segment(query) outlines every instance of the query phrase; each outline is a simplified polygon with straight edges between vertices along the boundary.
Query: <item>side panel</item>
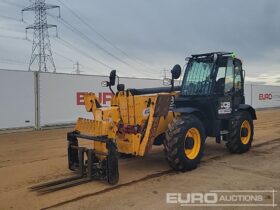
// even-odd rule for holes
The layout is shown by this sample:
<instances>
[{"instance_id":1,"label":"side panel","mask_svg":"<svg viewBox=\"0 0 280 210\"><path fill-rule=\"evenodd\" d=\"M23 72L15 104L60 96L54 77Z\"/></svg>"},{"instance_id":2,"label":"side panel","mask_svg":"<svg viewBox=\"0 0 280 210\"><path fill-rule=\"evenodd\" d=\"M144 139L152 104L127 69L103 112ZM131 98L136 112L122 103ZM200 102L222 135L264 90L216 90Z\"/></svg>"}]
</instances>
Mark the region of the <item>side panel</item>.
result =
<instances>
[{"instance_id":1,"label":"side panel","mask_svg":"<svg viewBox=\"0 0 280 210\"><path fill-rule=\"evenodd\" d=\"M34 72L12 71L0 70L0 114L1 118L0 123L0 129L14 128L29 127L35 127L35 102L34 79Z\"/></svg>"},{"instance_id":2,"label":"side panel","mask_svg":"<svg viewBox=\"0 0 280 210\"><path fill-rule=\"evenodd\" d=\"M92 114L87 112L84 105L83 94L87 92L93 92L97 93L97 97L101 92L103 96L105 93L110 94L108 90L103 90L100 86L101 81L107 78L103 77L81 76L62 74L40 73L39 78L40 104L40 125L43 126L59 124L64 124L71 123L75 122L78 117L87 118L92 119Z\"/></svg>"},{"instance_id":3,"label":"side panel","mask_svg":"<svg viewBox=\"0 0 280 210\"><path fill-rule=\"evenodd\" d=\"M252 88L252 104L253 108L265 108L280 107L280 86L269 86L257 85L253 85Z\"/></svg>"},{"instance_id":4,"label":"side panel","mask_svg":"<svg viewBox=\"0 0 280 210\"><path fill-rule=\"evenodd\" d=\"M244 87L245 103L247 103L245 104L252 105L252 99L251 95L252 89L252 85L250 84L245 84Z\"/></svg>"},{"instance_id":5,"label":"side panel","mask_svg":"<svg viewBox=\"0 0 280 210\"><path fill-rule=\"evenodd\" d=\"M88 118L92 119L92 114L86 112L84 105L83 94L87 92L92 92L96 93L100 100L102 106L109 106L110 104L111 95L110 90L106 87L101 87L101 82L108 79L108 77L102 76L78 75L60 74L44 73L40 73L39 89L40 93L40 120L41 126L55 125L71 123L74 123L78 117ZM153 87L162 86L162 80L146 79L120 78L120 83L125 84L126 88L136 88Z\"/></svg>"}]
</instances>

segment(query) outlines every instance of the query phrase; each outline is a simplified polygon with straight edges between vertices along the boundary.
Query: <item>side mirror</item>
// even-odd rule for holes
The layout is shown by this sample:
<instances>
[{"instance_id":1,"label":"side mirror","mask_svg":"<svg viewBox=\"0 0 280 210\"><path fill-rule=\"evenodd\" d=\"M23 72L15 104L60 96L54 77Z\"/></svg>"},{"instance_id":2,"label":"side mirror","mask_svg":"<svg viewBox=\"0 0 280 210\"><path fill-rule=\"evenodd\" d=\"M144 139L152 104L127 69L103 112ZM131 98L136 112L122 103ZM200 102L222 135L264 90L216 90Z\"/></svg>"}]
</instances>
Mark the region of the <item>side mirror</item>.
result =
<instances>
[{"instance_id":1,"label":"side mirror","mask_svg":"<svg viewBox=\"0 0 280 210\"><path fill-rule=\"evenodd\" d=\"M163 85L166 86L170 86L172 84L172 80L168 78L164 78L163 81Z\"/></svg>"},{"instance_id":2,"label":"side mirror","mask_svg":"<svg viewBox=\"0 0 280 210\"><path fill-rule=\"evenodd\" d=\"M116 77L116 70L112 70L110 73L109 79L110 81L109 80L110 86L114 86L115 85Z\"/></svg>"},{"instance_id":3,"label":"side mirror","mask_svg":"<svg viewBox=\"0 0 280 210\"><path fill-rule=\"evenodd\" d=\"M187 62L192 58L190 57L186 57L185 60Z\"/></svg>"},{"instance_id":4,"label":"side mirror","mask_svg":"<svg viewBox=\"0 0 280 210\"><path fill-rule=\"evenodd\" d=\"M215 53L213 57L213 63L215 63L217 61L218 57L219 56Z\"/></svg>"},{"instance_id":5,"label":"side mirror","mask_svg":"<svg viewBox=\"0 0 280 210\"><path fill-rule=\"evenodd\" d=\"M108 87L109 86L109 82L107 81L102 81L101 84L102 87Z\"/></svg>"},{"instance_id":6,"label":"side mirror","mask_svg":"<svg viewBox=\"0 0 280 210\"><path fill-rule=\"evenodd\" d=\"M120 91L124 91L125 89L125 85L123 84L118 84L117 86L117 90Z\"/></svg>"},{"instance_id":7,"label":"side mirror","mask_svg":"<svg viewBox=\"0 0 280 210\"><path fill-rule=\"evenodd\" d=\"M171 71L172 77L172 79L178 79L180 77L181 73L181 66L178 64L176 64Z\"/></svg>"}]
</instances>

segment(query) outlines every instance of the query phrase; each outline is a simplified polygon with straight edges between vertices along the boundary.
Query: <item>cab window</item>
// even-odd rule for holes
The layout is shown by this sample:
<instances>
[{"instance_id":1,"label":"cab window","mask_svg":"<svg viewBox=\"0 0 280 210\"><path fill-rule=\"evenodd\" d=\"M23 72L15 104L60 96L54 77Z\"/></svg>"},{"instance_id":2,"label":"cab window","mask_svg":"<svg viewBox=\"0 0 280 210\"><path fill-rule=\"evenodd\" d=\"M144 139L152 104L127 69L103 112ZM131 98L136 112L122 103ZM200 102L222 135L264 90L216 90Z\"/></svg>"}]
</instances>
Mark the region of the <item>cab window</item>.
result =
<instances>
[{"instance_id":1,"label":"cab window","mask_svg":"<svg viewBox=\"0 0 280 210\"><path fill-rule=\"evenodd\" d=\"M239 92L242 88L242 78L241 80L242 72L241 64L240 62L236 62L236 64L234 68L235 78L234 86L235 92Z\"/></svg>"},{"instance_id":2,"label":"cab window","mask_svg":"<svg viewBox=\"0 0 280 210\"><path fill-rule=\"evenodd\" d=\"M233 91L234 87L233 81L234 77L234 67L233 62L232 60L228 60L227 66L226 69L225 86L225 93L229 93Z\"/></svg>"}]
</instances>

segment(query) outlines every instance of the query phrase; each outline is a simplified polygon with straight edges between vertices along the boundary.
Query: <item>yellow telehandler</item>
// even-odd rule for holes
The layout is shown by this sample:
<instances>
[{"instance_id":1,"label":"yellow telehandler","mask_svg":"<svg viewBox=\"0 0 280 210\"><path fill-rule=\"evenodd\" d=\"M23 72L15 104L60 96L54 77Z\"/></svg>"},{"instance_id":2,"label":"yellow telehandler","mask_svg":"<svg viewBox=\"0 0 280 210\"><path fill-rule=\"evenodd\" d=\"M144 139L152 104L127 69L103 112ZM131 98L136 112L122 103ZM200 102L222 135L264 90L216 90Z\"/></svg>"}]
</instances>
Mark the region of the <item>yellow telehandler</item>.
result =
<instances>
[{"instance_id":1,"label":"yellow telehandler","mask_svg":"<svg viewBox=\"0 0 280 210\"><path fill-rule=\"evenodd\" d=\"M110 74L109 81L102 82L102 86L108 87L113 94L110 107L102 107L95 93L87 93L84 97L86 111L93 113L93 119L79 118L73 131L68 133L67 137L68 143L68 163L69 169L78 172L77 176L32 187L33 190L38 190L42 192L47 192L60 189L89 181L93 179L107 180L108 184L115 184L119 181L118 162L119 155L144 156L150 151L153 145L163 145L168 163L174 170L183 171L191 170L197 167L203 155L205 141L207 136L215 137L217 144L224 140L229 150L234 153L240 153L247 152L250 148L253 140L254 130L253 122L256 118L255 110L249 105L245 105L244 88L244 72L241 61L233 53L215 52L205 54L193 55L189 58L181 86L174 86L174 80L180 78L181 68L178 64L171 71L172 79L168 81L171 86L167 87L136 89L125 89L124 84L118 84L116 94L112 88L116 82L117 75L114 69ZM93 142L90 148L79 146L81 138ZM65 182L70 183L65 186Z\"/></svg>"}]
</instances>

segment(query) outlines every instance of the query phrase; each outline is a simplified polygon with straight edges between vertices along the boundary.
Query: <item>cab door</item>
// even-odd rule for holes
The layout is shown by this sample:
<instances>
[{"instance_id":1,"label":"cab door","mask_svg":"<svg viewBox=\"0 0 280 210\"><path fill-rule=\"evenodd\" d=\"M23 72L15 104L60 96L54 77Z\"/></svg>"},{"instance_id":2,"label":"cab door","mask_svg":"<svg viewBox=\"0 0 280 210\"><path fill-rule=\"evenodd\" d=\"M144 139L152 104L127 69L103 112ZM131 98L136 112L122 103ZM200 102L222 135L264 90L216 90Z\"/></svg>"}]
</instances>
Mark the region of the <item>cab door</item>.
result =
<instances>
[{"instance_id":1,"label":"cab door","mask_svg":"<svg viewBox=\"0 0 280 210\"><path fill-rule=\"evenodd\" d=\"M234 61L234 86L233 101L233 105L234 111L237 111L240 104L244 104L245 103L244 90L244 79L243 75L242 64L240 60L236 59Z\"/></svg>"},{"instance_id":2,"label":"cab door","mask_svg":"<svg viewBox=\"0 0 280 210\"><path fill-rule=\"evenodd\" d=\"M218 76L220 77L217 82L220 92L218 99L217 114L219 119L224 119L229 118L232 116L234 104L234 65L233 58L229 57L219 68L218 73L217 78ZM224 71L220 74L219 71ZM225 76L223 78L222 74L223 75Z\"/></svg>"}]
</instances>

